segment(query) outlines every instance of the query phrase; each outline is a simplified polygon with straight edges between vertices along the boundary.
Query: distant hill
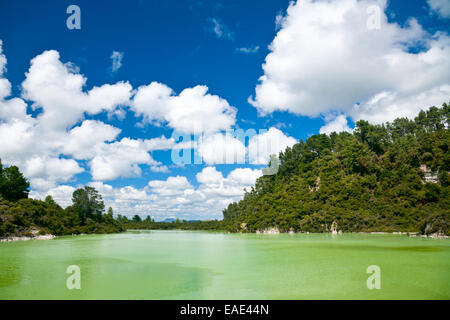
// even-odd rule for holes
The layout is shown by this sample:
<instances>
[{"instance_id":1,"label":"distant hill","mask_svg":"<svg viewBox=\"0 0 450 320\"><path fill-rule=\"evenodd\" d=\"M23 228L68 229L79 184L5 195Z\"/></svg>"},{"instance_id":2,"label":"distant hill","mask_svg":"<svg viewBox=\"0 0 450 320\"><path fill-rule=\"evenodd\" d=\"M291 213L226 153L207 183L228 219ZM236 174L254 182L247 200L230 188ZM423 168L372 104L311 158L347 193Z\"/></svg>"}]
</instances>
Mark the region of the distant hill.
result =
<instances>
[{"instance_id":1,"label":"distant hill","mask_svg":"<svg viewBox=\"0 0 450 320\"><path fill-rule=\"evenodd\" d=\"M353 133L339 133L314 135L279 154L280 166L276 175L260 177L251 191L246 193L242 201L230 204L223 212L225 228L233 232L251 232L267 230L271 228L282 231L337 232L381 231L392 232L397 231L445 234L449 236L450 228L449 213L450 209L449 182L450 159L449 104L444 103L442 108L432 107L427 111L421 111L414 120L400 118L382 125L374 125L362 120L357 122Z\"/></svg>"}]
</instances>

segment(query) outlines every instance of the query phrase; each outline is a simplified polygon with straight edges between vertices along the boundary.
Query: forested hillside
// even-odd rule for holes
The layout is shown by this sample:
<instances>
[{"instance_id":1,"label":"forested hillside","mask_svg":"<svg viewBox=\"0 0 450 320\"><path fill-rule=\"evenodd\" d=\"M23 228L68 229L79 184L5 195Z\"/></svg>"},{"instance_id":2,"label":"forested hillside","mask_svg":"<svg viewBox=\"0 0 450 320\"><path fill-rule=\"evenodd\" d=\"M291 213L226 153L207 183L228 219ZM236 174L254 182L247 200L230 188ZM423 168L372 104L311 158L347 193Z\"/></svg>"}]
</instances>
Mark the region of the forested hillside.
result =
<instances>
[{"instance_id":1,"label":"forested hillside","mask_svg":"<svg viewBox=\"0 0 450 320\"><path fill-rule=\"evenodd\" d=\"M449 123L450 105L445 102L441 108L432 107L427 111L421 111L413 121L402 117L384 125L373 125L365 121L358 121L352 134L348 132L314 135L279 154L280 164L278 174L260 177L252 190L246 193L243 200L231 204L223 211L225 228L231 231L255 232L274 227L282 231L326 232L332 230L347 232L369 231L438 233L450 235L450 199L449 195L450 145Z\"/></svg>"}]
</instances>

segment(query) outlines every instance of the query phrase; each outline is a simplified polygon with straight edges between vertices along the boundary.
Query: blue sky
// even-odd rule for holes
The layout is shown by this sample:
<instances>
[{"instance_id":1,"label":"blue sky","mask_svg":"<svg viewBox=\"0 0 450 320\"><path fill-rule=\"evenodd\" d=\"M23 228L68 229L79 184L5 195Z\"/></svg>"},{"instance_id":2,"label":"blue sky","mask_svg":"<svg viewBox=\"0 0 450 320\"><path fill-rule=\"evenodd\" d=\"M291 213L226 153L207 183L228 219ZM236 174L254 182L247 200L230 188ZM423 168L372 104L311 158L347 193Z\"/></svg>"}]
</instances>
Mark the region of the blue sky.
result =
<instances>
[{"instance_id":1,"label":"blue sky","mask_svg":"<svg viewBox=\"0 0 450 320\"><path fill-rule=\"evenodd\" d=\"M0 157L5 164L17 164L32 182L32 197L41 198L50 193L62 205L69 205L71 192L79 185L91 184L97 187L117 213L151 215L157 218L176 217L191 219L220 218L222 209L230 202L242 198L242 188L251 187L271 153L276 153L298 140L320 132L350 131L357 120L363 118L375 123L393 120L397 116L412 117L418 110L449 100L449 2L440 0L418 1L365 1L297 2L267 0L253 1L24 1L2 0L0 4L0 27L1 53L7 63L0 62L0 77L10 84L10 93L0 96L0 139L16 141L19 147L10 144L0 148ZM161 135L169 140L174 131L190 131L185 124L192 120L211 127L206 133L204 147L195 150L208 158L202 164L175 166L171 158L174 141L158 142L159 147L149 148ZM216 135L236 128L270 130L253 141L270 141L272 149L242 163L222 163L214 155L228 152L231 145ZM68 30L66 8L72 4L79 6L81 13L81 30ZM105 94L116 97L109 104L100 98L85 98L91 88L119 84ZM151 89L165 97L157 101L144 96L144 89L153 81L162 85ZM67 85L83 76L85 81L80 90L67 89ZM180 94L188 88L197 88L195 99ZM76 132L93 137L81 143ZM367 11L370 6L378 8L378 18ZM113 53L120 62L112 72ZM34 57L40 57L32 70L29 65ZM113 164L106 159L112 152L116 157ZM171 94L164 95L164 88L172 88ZM77 104L67 100L79 101L81 110L77 112ZM206 86L209 90L203 92L196 86ZM141 87L143 98L136 102ZM67 115L67 121L57 125Z\"/></svg>"}]
</instances>

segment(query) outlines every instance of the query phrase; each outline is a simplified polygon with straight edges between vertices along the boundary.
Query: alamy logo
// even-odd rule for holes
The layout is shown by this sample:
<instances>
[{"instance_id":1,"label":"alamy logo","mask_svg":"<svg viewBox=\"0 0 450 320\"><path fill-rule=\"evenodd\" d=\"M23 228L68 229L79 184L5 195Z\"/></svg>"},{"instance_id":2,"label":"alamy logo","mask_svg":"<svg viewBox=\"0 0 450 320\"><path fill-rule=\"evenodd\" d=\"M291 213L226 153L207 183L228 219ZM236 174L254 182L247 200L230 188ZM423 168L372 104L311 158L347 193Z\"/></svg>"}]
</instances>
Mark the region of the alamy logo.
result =
<instances>
[{"instance_id":1,"label":"alamy logo","mask_svg":"<svg viewBox=\"0 0 450 320\"><path fill-rule=\"evenodd\" d=\"M72 14L67 18L66 22L66 25L69 30L77 29L81 29L81 11L79 6L75 5L70 5L69 7L68 5L66 12L68 14Z\"/></svg>"},{"instance_id":2,"label":"alamy logo","mask_svg":"<svg viewBox=\"0 0 450 320\"><path fill-rule=\"evenodd\" d=\"M259 129L258 131L254 129L230 129L223 132L215 132L211 133L200 130L195 130L200 133L187 133L178 131L174 131L171 138L178 145L172 149L171 156L172 162L177 165L210 163L223 164L245 164L266 165L270 161L269 167L263 170L263 175L275 175L278 171L280 162L276 154L281 150L286 149L286 143L283 139L283 135L274 134L266 129Z\"/></svg>"},{"instance_id":3,"label":"alamy logo","mask_svg":"<svg viewBox=\"0 0 450 320\"><path fill-rule=\"evenodd\" d=\"M262 171L263 175L273 175L277 173L279 168L279 162L278 158L275 154L271 154L270 157L270 163L269 168L263 168Z\"/></svg>"},{"instance_id":4,"label":"alamy logo","mask_svg":"<svg viewBox=\"0 0 450 320\"><path fill-rule=\"evenodd\" d=\"M366 283L368 289L370 290L377 289L381 289L381 270L379 266L375 265L371 265L367 267L366 273L371 274L367 280Z\"/></svg>"},{"instance_id":5,"label":"alamy logo","mask_svg":"<svg viewBox=\"0 0 450 320\"><path fill-rule=\"evenodd\" d=\"M66 272L68 274L72 274L67 278L66 285L67 289L71 290L76 289L81 289L81 274L80 267L76 265L71 265L67 267Z\"/></svg>"},{"instance_id":6,"label":"alamy logo","mask_svg":"<svg viewBox=\"0 0 450 320\"><path fill-rule=\"evenodd\" d=\"M377 5L370 5L369 7L368 5L366 12L369 16L367 20L366 25L369 30L379 30L381 27L381 8Z\"/></svg>"}]
</instances>

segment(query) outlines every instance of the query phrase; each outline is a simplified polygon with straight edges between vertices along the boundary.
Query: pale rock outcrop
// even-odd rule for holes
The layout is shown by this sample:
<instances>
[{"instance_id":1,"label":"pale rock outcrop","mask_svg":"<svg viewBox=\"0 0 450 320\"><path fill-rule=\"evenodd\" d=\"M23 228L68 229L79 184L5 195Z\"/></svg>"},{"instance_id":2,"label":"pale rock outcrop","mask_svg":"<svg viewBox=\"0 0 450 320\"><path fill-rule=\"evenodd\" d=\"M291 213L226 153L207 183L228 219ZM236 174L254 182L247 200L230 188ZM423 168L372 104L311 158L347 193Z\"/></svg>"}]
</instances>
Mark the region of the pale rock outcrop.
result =
<instances>
[{"instance_id":1,"label":"pale rock outcrop","mask_svg":"<svg viewBox=\"0 0 450 320\"><path fill-rule=\"evenodd\" d=\"M338 230L338 225L336 221L333 221L332 225L331 223L330 232L333 234L342 234L342 230Z\"/></svg>"},{"instance_id":2,"label":"pale rock outcrop","mask_svg":"<svg viewBox=\"0 0 450 320\"><path fill-rule=\"evenodd\" d=\"M270 227L272 228L268 228L261 230L256 230L257 235L258 234L262 233L263 234L280 234L280 230L276 227Z\"/></svg>"},{"instance_id":3,"label":"pale rock outcrop","mask_svg":"<svg viewBox=\"0 0 450 320\"><path fill-rule=\"evenodd\" d=\"M423 173L424 171L424 181L421 182L426 183L438 183L439 181L439 176L438 178L439 172L437 171L431 171L431 167L430 169L426 164L422 164L420 167L420 169Z\"/></svg>"},{"instance_id":4,"label":"pale rock outcrop","mask_svg":"<svg viewBox=\"0 0 450 320\"><path fill-rule=\"evenodd\" d=\"M54 235L47 234L45 235L39 235L31 237L24 236L20 237L9 237L2 239L0 239L0 242L20 241L35 240L50 240L56 238L56 236Z\"/></svg>"},{"instance_id":5,"label":"pale rock outcrop","mask_svg":"<svg viewBox=\"0 0 450 320\"><path fill-rule=\"evenodd\" d=\"M315 192L319 190L320 190L320 184L321 180L318 176L315 182L314 186L309 186L309 192Z\"/></svg>"}]
</instances>

